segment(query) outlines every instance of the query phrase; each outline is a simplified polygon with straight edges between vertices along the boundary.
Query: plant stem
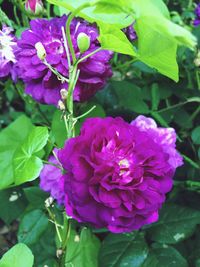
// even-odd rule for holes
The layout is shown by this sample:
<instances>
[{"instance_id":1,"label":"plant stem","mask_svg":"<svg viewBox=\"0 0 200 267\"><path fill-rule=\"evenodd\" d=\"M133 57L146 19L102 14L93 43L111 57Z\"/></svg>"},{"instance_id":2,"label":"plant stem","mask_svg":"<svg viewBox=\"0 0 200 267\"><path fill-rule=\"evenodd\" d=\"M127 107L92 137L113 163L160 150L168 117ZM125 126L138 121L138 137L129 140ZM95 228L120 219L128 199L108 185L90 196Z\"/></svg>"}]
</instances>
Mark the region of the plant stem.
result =
<instances>
[{"instance_id":1,"label":"plant stem","mask_svg":"<svg viewBox=\"0 0 200 267\"><path fill-rule=\"evenodd\" d=\"M15 19L18 25L21 26L21 24L19 18L17 14L17 8L15 5L13 9Z\"/></svg>"},{"instance_id":2,"label":"plant stem","mask_svg":"<svg viewBox=\"0 0 200 267\"><path fill-rule=\"evenodd\" d=\"M70 25L73 19L81 10L90 6L90 4L88 3L86 3L82 5L73 11L69 16L67 20L66 27L66 34L69 46L70 52L72 56L72 59L74 65L76 62L76 57L72 41L71 36L70 29Z\"/></svg>"},{"instance_id":3,"label":"plant stem","mask_svg":"<svg viewBox=\"0 0 200 267\"><path fill-rule=\"evenodd\" d=\"M96 108L95 104L93 107L83 114L73 119L77 120L82 118L86 116L92 111Z\"/></svg>"},{"instance_id":4,"label":"plant stem","mask_svg":"<svg viewBox=\"0 0 200 267\"><path fill-rule=\"evenodd\" d=\"M100 47L98 48L89 54L83 57L78 60L77 64L81 63L81 62L90 57L96 53L102 50L102 48Z\"/></svg>"},{"instance_id":5,"label":"plant stem","mask_svg":"<svg viewBox=\"0 0 200 267\"><path fill-rule=\"evenodd\" d=\"M62 170L62 167L60 165L52 163L53 162L42 160L44 164L47 164L58 168Z\"/></svg>"},{"instance_id":6,"label":"plant stem","mask_svg":"<svg viewBox=\"0 0 200 267\"><path fill-rule=\"evenodd\" d=\"M46 6L47 10L47 16L49 20L51 15L50 12L50 6L51 8L50 3L47 2Z\"/></svg>"},{"instance_id":7,"label":"plant stem","mask_svg":"<svg viewBox=\"0 0 200 267\"><path fill-rule=\"evenodd\" d=\"M187 162L196 169L200 169L200 165L199 164L195 162L187 156L183 154L181 154L185 161Z\"/></svg>"},{"instance_id":8,"label":"plant stem","mask_svg":"<svg viewBox=\"0 0 200 267\"><path fill-rule=\"evenodd\" d=\"M193 121L199 113L200 111L200 106L198 106L198 107L192 114L189 119L189 121Z\"/></svg>"},{"instance_id":9,"label":"plant stem","mask_svg":"<svg viewBox=\"0 0 200 267\"><path fill-rule=\"evenodd\" d=\"M174 185L176 186L180 186L193 189L198 188L200 189L200 181L193 181L188 180L184 181L174 181Z\"/></svg>"},{"instance_id":10,"label":"plant stem","mask_svg":"<svg viewBox=\"0 0 200 267\"><path fill-rule=\"evenodd\" d=\"M196 78L198 90L200 90L200 81L199 74L199 70L196 70L195 75L196 73Z\"/></svg>"}]
</instances>

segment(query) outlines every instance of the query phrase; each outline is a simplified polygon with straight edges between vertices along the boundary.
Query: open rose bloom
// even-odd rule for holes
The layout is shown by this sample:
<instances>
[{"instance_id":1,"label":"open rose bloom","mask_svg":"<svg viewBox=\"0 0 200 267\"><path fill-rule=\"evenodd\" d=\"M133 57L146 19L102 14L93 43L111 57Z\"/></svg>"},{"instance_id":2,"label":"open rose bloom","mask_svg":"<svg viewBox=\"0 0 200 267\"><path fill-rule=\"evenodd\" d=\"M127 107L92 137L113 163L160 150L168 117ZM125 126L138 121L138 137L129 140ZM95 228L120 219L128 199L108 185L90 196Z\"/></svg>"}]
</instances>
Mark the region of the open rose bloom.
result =
<instances>
[{"instance_id":1,"label":"open rose bloom","mask_svg":"<svg viewBox=\"0 0 200 267\"><path fill-rule=\"evenodd\" d=\"M177 167L182 165L182 158L175 149L176 134L173 128L159 128L153 119L139 116L130 124L119 118L95 118L87 119L83 125L80 135L67 141L63 149L58 150L57 154L59 161L63 168L63 174L55 167L46 165L43 170L41 176L41 187L55 196L59 196L59 202L65 205L67 214L80 222L86 222L98 228L106 227L111 231L116 233L121 232L127 232L140 228L146 224L152 223L158 220L158 212L166 198L166 194L171 190L173 183L173 176ZM48 186L53 181L54 186ZM63 198L60 202L60 196Z\"/></svg>"},{"instance_id":2,"label":"open rose bloom","mask_svg":"<svg viewBox=\"0 0 200 267\"><path fill-rule=\"evenodd\" d=\"M64 43L64 39L63 32L66 25L67 15L60 18L54 18L50 20L44 19L35 19L30 22L30 28L23 32L21 38L18 43L19 49L17 56L19 72L20 77L25 83L25 92L33 97L37 101L41 103L57 105L61 97L60 92L61 89L68 89L68 82L62 82L38 57L36 47L39 42L41 47L42 45L46 52L46 61L57 71L66 78L69 78L69 69L66 51ZM85 60L79 64L80 73L79 78L74 91L74 100L79 101L86 101L105 85L108 78L112 76L112 71L109 62L113 54L112 52L102 50ZM99 35L96 27L81 19L73 19L70 28L71 36L76 55L77 58L86 56L101 46L100 45L97 39ZM81 55L77 42L78 36L82 33L87 35L90 41L89 49Z\"/></svg>"}]
</instances>

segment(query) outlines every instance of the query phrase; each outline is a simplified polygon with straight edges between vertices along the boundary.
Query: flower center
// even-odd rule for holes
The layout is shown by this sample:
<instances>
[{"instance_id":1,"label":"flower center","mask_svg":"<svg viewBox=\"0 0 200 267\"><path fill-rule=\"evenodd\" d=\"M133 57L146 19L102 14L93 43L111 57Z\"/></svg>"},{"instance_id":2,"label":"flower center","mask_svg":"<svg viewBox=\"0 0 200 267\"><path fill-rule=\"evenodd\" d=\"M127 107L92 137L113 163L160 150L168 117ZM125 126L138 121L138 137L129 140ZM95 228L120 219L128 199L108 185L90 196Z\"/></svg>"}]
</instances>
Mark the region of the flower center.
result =
<instances>
[{"instance_id":1,"label":"flower center","mask_svg":"<svg viewBox=\"0 0 200 267\"><path fill-rule=\"evenodd\" d=\"M128 171L130 164L128 160L127 159L123 159L118 162L120 169L120 174L119 175L121 176Z\"/></svg>"}]
</instances>

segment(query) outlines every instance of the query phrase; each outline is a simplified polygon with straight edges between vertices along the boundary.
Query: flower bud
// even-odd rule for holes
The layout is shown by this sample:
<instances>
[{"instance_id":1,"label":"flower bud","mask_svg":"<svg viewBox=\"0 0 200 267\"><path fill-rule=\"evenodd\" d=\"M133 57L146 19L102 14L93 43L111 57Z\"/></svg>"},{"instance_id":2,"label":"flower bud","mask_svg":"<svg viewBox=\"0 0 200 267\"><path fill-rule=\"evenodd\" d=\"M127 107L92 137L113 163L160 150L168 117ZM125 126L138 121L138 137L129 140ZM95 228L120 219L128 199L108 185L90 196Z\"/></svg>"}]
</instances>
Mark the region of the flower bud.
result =
<instances>
[{"instance_id":1,"label":"flower bud","mask_svg":"<svg viewBox=\"0 0 200 267\"><path fill-rule=\"evenodd\" d=\"M43 4L41 0L27 0L25 4L25 7L26 11L34 15L38 15L42 13L43 9Z\"/></svg>"},{"instance_id":2,"label":"flower bud","mask_svg":"<svg viewBox=\"0 0 200 267\"><path fill-rule=\"evenodd\" d=\"M89 49L90 45L90 37L86 34L82 32L78 35L77 40L77 44L80 52L83 53Z\"/></svg>"},{"instance_id":3,"label":"flower bud","mask_svg":"<svg viewBox=\"0 0 200 267\"><path fill-rule=\"evenodd\" d=\"M65 111L65 106L62 100L59 100L58 103L58 107L61 111Z\"/></svg>"},{"instance_id":4,"label":"flower bud","mask_svg":"<svg viewBox=\"0 0 200 267\"><path fill-rule=\"evenodd\" d=\"M60 92L61 98L62 100L66 100L68 95L68 91L65 89L61 89Z\"/></svg>"},{"instance_id":5,"label":"flower bud","mask_svg":"<svg viewBox=\"0 0 200 267\"><path fill-rule=\"evenodd\" d=\"M41 42L37 42L35 45L35 47L37 51L37 55L39 59L44 60L46 56L46 51L42 43Z\"/></svg>"}]
</instances>

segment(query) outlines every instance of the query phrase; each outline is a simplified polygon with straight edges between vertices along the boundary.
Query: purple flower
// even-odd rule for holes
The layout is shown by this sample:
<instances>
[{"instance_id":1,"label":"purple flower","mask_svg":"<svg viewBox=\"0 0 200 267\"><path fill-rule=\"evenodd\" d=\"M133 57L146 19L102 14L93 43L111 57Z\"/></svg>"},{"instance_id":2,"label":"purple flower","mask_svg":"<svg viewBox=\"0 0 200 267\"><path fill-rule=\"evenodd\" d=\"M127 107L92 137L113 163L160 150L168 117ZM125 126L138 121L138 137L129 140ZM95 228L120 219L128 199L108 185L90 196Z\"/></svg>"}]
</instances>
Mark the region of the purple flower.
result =
<instances>
[{"instance_id":1,"label":"purple flower","mask_svg":"<svg viewBox=\"0 0 200 267\"><path fill-rule=\"evenodd\" d=\"M68 84L60 81L38 57L35 45L40 42L44 47L46 51L46 61L58 71L59 73L68 78L69 76L69 71L66 53L63 40L62 29L66 24L67 17L64 16L60 18L54 18L50 20L42 19L35 19L30 22L30 28L22 33L21 39L18 43L20 49L17 57L20 76L26 84L25 92L33 97L37 101L41 103L52 104L57 105L60 98L60 89L68 89ZM112 54L110 51L101 51L79 64L80 74L74 93L74 100L79 101L84 101L95 94L100 89L105 85L106 81L112 74L111 66L109 64ZM88 54L97 49L100 45L97 39L98 37L98 31L95 27L80 19L73 19L71 26L71 36L77 59L79 56L83 57ZM90 46L88 50L81 55L77 43L77 38L80 33L85 33L90 39Z\"/></svg>"},{"instance_id":2,"label":"purple flower","mask_svg":"<svg viewBox=\"0 0 200 267\"><path fill-rule=\"evenodd\" d=\"M171 190L173 182L172 178L177 167L183 165L182 158L176 150L175 146L176 136L175 131L171 128L158 128L154 120L139 115L131 124L126 123L122 118L95 118L87 119L83 125L80 135L67 141L63 149L58 151L58 158L63 167L66 172L63 176L62 185L64 189L65 199L65 205L67 214L80 222L86 222L98 228L106 227L113 232L127 232L140 228L146 224L152 223L158 220L158 211L165 200L165 194Z\"/></svg>"},{"instance_id":3,"label":"purple flower","mask_svg":"<svg viewBox=\"0 0 200 267\"><path fill-rule=\"evenodd\" d=\"M15 81L17 77L17 74L15 66L16 60L15 53L17 49L17 42L16 38L11 32L13 31L12 28L8 27L5 25L4 24L1 31L0 29L0 78L7 77L5 76L11 75L12 79Z\"/></svg>"},{"instance_id":4,"label":"purple flower","mask_svg":"<svg viewBox=\"0 0 200 267\"><path fill-rule=\"evenodd\" d=\"M194 26L198 26L200 23L200 5L199 3L195 10L196 19L193 21L193 24Z\"/></svg>"},{"instance_id":5,"label":"purple flower","mask_svg":"<svg viewBox=\"0 0 200 267\"><path fill-rule=\"evenodd\" d=\"M43 4L41 0L27 0L25 4L25 7L26 11L27 11L34 14L35 15L36 15L40 14L43 10Z\"/></svg>"},{"instance_id":6,"label":"purple flower","mask_svg":"<svg viewBox=\"0 0 200 267\"><path fill-rule=\"evenodd\" d=\"M53 198L57 200L58 204L64 204L64 200L65 196L64 197L63 182L63 177L61 169L59 167L55 166L60 164L54 156L50 156L49 158L49 162L50 164L45 164L43 169L41 173L40 174L40 187L45 191L50 193ZM55 148L53 152L57 154L57 150ZM52 163L53 165L49 165Z\"/></svg>"}]
</instances>

